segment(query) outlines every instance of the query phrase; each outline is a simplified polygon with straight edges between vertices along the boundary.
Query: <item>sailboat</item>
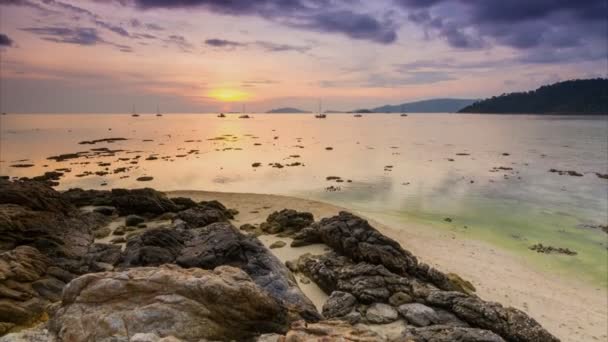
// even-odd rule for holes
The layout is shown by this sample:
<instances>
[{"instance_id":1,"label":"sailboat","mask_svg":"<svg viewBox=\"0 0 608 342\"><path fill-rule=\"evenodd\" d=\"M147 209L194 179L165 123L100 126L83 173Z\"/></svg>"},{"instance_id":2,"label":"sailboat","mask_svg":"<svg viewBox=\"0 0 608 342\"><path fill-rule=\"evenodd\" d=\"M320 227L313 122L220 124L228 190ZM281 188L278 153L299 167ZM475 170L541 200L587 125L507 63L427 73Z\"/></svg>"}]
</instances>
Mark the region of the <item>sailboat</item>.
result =
<instances>
[{"instance_id":1,"label":"sailboat","mask_svg":"<svg viewBox=\"0 0 608 342\"><path fill-rule=\"evenodd\" d=\"M403 117L407 117L408 116L405 112L404 114L404 107L405 106L401 105L401 111L403 113L399 116Z\"/></svg>"},{"instance_id":2,"label":"sailboat","mask_svg":"<svg viewBox=\"0 0 608 342\"><path fill-rule=\"evenodd\" d=\"M315 115L315 118L326 118L326 114L322 113L322 103L320 99L319 98L318 110L318 114Z\"/></svg>"},{"instance_id":3,"label":"sailboat","mask_svg":"<svg viewBox=\"0 0 608 342\"><path fill-rule=\"evenodd\" d=\"M159 110L159 106L157 104L157 111L156 116L158 117L162 116L162 115Z\"/></svg>"},{"instance_id":4,"label":"sailboat","mask_svg":"<svg viewBox=\"0 0 608 342\"><path fill-rule=\"evenodd\" d=\"M139 117L139 114L136 113L135 105L133 103L133 107L131 116L134 117Z\"/></svg>"},{"instance_id":5,"label":"sailboat","mask_svg":"<svg viewBox=\"0 0 608 342\"><path fill-rule=\"evenodd\" d=\"M239 117L239 118L244 119L249 119L250 117L249 115L245 114L245 104L243 104L242 107L242 113Z\"/></svg>"}]
</instances>

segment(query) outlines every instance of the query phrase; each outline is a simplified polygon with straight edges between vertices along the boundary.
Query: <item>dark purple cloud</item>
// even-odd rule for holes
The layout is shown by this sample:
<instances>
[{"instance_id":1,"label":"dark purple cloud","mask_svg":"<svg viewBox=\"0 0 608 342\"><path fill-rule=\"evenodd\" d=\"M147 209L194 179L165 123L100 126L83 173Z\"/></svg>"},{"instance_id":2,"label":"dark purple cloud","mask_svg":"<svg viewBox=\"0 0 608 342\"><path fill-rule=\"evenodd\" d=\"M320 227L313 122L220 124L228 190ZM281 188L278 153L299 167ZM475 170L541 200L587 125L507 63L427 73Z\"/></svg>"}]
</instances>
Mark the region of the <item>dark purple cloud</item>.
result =
<instances>
[{"instance_id":1,"label":"dark purple cloud","mask_svg":"<svg viewBox=\"0 0 608 342\"><path fill-rule=\"evenodd\" d=\"M350 9L354 2L350 0L258 0L254 1L248 0L133 0L136 6L142 9L198 7L217 13L238 16L250 15L263 17L291 27L322 32L342 34L354 39L366 40L384 44L392 43L397 39L396 26L391 20L377 18L370 14L356 12Z\"/></svg>"},{"instance_id":2,"label":"dark purple cloud","mask_svg":"<svg viewBox=\"0 0 608 342\"><path fill-rule=\"evenodd\" d=\"M209 39L205 40L205 44L213 47L224 48L232 48L246 45L246 44L234 41L233 41L222 39L212 38L214 39Z\"/></svg>"},{"instance_id":3,"label":"dark purple cloud","mask_svg":"<svg viewBox=\"0 0 608 342\"><path fill-rule=\"evenodd\" d=\"M394 0L408 15L409 20L424 27L428 35L436 35L446 40L450 46L461 48L477 48L493 44L503 45L523 50L541 48L566 49L570 48L599 49L606 50L606 44L600 43L606 39L608 4L607 0L587 0L583 1L561 0L434 0L430 1L418 0Z\"/></svg>"},{"instance_id":4,"label":"dark purple cloud","mask_svg":"<svg viewBox=\"0 0 608 342\"><path fill-rule=\"evenodd\" d=\"M77 45L90 46L101 44L105 44L115 47L123 52L132 52L132 48L128 46L107 41L100 37L98 32L95 28L85 27L55 27L48 26L50 27L35 27L23 28L20 30L40 36L44 40L59 43L73 44Z\"/></svg>"},{"instance_id":5,"label":"dark purple cloud","mask_svg":"<svg viewBox=\"0 0 608 342\"><path fill-rule=\"evenodd\" d=\"M13 45L13 40L8 37L7 35L0 33L0 47L9 47Z\"/></svg>"},{"instance_id":6,"label":"dark purple cloud","mask_svg":"<svg viewBox=\"0 0 608 342\"><path fill-rule=\"evenodd\" d=\"M216 48L233 49L243 47L257 47L269 52L282 52L293 51L297 52L304 53L308 52L311 48L310 46L300 46L287 44L277 43L266 41L244 42L240 42L223 39L213 38L205 40L205 44Z\"/></svg>"}]
</instances>

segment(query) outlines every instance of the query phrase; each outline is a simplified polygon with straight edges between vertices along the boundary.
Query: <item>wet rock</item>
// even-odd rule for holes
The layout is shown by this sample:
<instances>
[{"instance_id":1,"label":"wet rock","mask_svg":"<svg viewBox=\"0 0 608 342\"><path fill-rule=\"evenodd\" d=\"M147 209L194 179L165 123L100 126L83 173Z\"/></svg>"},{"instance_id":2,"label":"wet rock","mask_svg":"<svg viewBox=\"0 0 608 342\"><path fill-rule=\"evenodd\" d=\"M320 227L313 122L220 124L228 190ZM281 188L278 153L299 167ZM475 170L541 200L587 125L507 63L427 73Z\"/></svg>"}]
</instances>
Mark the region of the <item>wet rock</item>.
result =
<instances>
[{"instance_id":1,"label":"wet rock","mask_svg":"<svg viewBox=\"0 0 608 342\"><path fill-rule=\"evenodd\" d=\"M368 322L375 324L385 324L393 322L398 319L398 312L392 306L382 303L374 303L367 308L365 316Z\"/></svg>"},{"instance_id":2,"label":"wet rock","mask_svg":"<svg viewBox=\"0 0 608 342\"><path fill-rule=\"evenodd\" d=\"M550 169L549 172L554 173L556 173L560 175L565 175L579 177L583 177L583 174L580 173L576 171L570 170L564 170Z\"/></svg>"},{"instance_id":3,"label":"wet rock","mask_svg":"<svg viewBox=\"0 0 608 342\"><path fill-rule=\"evenodd\" d=\"M32 210L39 211L46 211L66 214L75 209L69 202L63 199L59 193L43 183L34 181L11 181L0 179L0 204L12 204L19 205Z\"/></svg>"},{"instance_id":4,"label":"wet rock","mask_svg":"<svg viewBox=\"0 0 608 342\"><path fill-rule=\"evenodd\" d=\"M101 206L93 209L94 212L107 216L110 216L114 214L115 210L115 208L107 206Z\"/></svg>"},{"instance_id":5,"label":"wet rock","mask_svg":"<svg viewBox=\"0 0 608 342\"><path fill-rule=\"evenodd\" d=\"M79 207L84 206L90 205L97 206L112 206L111 192L102 190L85 190L78 188L73 188L61 193L61 197L72 204Z\"/></svg>"},{"instance_id":6,"label":"wet rock","mask_svg":"<svg viewBox=\"0 0 608 342\"><path fill-rule=\"evenodd\" d=\"M142 176L135 179L138 181L143 182L152 181L154 178L151 176ZM136 164L136 162L132 162L132 164Z\"/></svg>"},{"instance_id":7,"label":"wet rock","mask_svg":"<svg viewBox=\"0 0 608 342\"><path fill-rule=\"evenodd\" d=\"M414 325L419 327L426 326L439 323L440 319L436 312L431 308L425 305L418 303L411 303L407 304L404 304L398 307L399 313L410 323Z\"/></svg>"},{"instance_id":8,"label":"wet rock","mask_svg":"<svg viewBox=\"0 0 608 342\"><path fill-rule=\"evenodd\" d=\"M269 233L274 234L286 231L291 231L296 232L303 228L307 227L314 222L314 218L312 214L308 212L301 212L291 209L284 209L278 212L276 211L269 215L266 221L260 226L263 231Z\"/></svg>"},{"instance_id":9,"label":"wet rock","mask_svg":"<svg viewBox=\"0 0 608 342\"><path fill-rule=\"evenodd\" d=\"M335 318L344 316L351 312L355 308L358 303L355 297L351 294L347 292L339 291L333 291L329 297L323 305L322 309L322 313L325 318Z\"/></svg>"},{"instance_id":10,"label":"wet rock","mask_svg":"<svg viewBox=\"0 0 608 342\"><path fill-rule=\"evenodd\" d=\"M137 268L124 271L88 274L73 280L65 289L61 306L50 320L49 330L61 340L85 341L90 340L121 340L139 333L154 334L160 337L172 336L186 341L205 340L244 340L262 333L285 332L288 326L287 311L282 305L263 291L242 271L233 267L223 266L211 271L194 268L185 270L173 265L166 265L156 268ZM237 311L225 303L239 303Z\"/></svg>"},{"instance_id":11,"label":"wet rock","mask_svg":"<svg viewBox=\"0 0 608 342\"><path fill-rule=\"evenodd\" d=\"M125 224L127 227L136 226L144 222L146 220L142 217L137 215L128 215L125 219Z\"/></svg>"},{"instance_id":12,"label":"wet rock","mask_svg":"<svg viewBox=\"0 0 608 342\"><path fill-rule=\"evenodd\" d=\"M293 240L291 243L291 247L298 247L307 246L312 244L323 243L317 229L311 226L312 227L307 227L302 229L298 232L293 235Z\"/></svg>"},{"instance_id":13,"label":"wet rock","mask_svg":"<svg viewBox=\"0 0 608 342\"><path fill-rule=\"evenodd\" d=\"M420 328L409 327L397 341L428 342L504 342L505 340L491 331L481 329L458 327L436 325Z\"/></svg>"}]
</instances>

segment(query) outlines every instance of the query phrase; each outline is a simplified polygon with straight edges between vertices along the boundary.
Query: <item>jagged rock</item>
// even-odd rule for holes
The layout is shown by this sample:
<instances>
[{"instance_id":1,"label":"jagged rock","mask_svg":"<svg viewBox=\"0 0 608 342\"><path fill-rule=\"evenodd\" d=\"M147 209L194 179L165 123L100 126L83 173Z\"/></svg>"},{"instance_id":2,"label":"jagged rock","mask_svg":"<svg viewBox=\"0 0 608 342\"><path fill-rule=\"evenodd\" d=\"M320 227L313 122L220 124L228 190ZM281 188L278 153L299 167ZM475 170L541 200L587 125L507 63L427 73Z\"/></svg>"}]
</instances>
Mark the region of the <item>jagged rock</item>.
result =
<instances>
[{"instance_id":1,"label":"jagged rock","mask_svg":"<svg viewBox=\"0 0 608 342\"><path fill-rule=\"evenodd\" d=\"M410 323L416 326L421 327L439 323L440 319L436 312L431 308L425 305L418 303L410 303L408 304L404 304L398 307L399 313Z\"/></svg>"},{"instance_id":2,"label":"jagged rock","mask_svg":"<svg viewBox=\"0 0 608 342\"><path fill-rule=\"evenodd\" d=\"M46 275L46 271L52 261L35 248L27 246L19 246L7 252L0 253L0 326L5 332L16 326L28 325L39 319L44 313L44 307L56 294L62 292L60 287L56 293L51 292L56 289L57 282L61 281Z\"/></svg>"},{"instance_id":3,"label":"jagged rock","mask_svg":"<svg viewBox=\"0 0 608 342\"><path fill-rule=\"evenodd\" d=\"M444 308L455 314L459 318L473 326L479 327L493 331L509 341L538 341L557 342L559 340L544 329L540 324L520 310L509 307L505 308L501 304L493 302L487 302L475 296L470 296L454 291L434 291L425 299L429 304Z\"/></svg>"},{"instance_id":4,"label":"jagged rock","mask_svg":"<svg viewBox=\"0 0 608 342\"><path fill-rule=\"evenodd\" d=\"M291 231L296 232L303 228L307 227L314 222L314 215L308 212L301 212L291 209L284 209L278 212L276 211L270 214L265 222L260 225L262 231L269 233L274 234L286 231Z\"/></svg>"},{"instance_id":5,"label":"jagged rock","mask_svg":"<svg viewBox=\"0 0 608 342\"><path fill-rule=\"evenodd\" d=\"M21 331L13 333L8 334L4 336L0 337L0 342L54 342L57 340L50 333L47 329L43 328L34 328L32 329L28 329ZM2 334L2 330L0 330L0 334Z\"/></svg>"},{"instance_id":6,"label":"jagged rock","mask_svg":"<svg viewBox=\"0 0 608 342\"><path fill-rule=\"evenodd\" d=\"M49 330L61 340L76 341L99 340L125 340L138 333L155 334L160 337L171 336L188 341L201 340L243 340L262 333L285 332L288 324L286 308L256 285L246 273L234 267L222 266L212 271L199 269L182 269L174 265L166 265L156 268L147 267L130 269L126 271L88 274L75 279L66 286L61 306L56 311L49 323Z\"/></svg>"},{"instance_id":7,"label":"jagged rock","mask_svg":"<svg viewBox=\"0 0 608 342\"><path fill-rule=\"evenodd\" d=\"M238 210L226 208L223 204L216 200L213 200L209 201L202 201L198 204L200 207L209 208L215 209L221 212L226 218L230 219L234 219L234 216L238 214Z\"/></svg>"},{"instance_id":8,"label":"jagged rock","mask_svg":"<svg viewBox=\"0 0 608 342\"><path fill-rule=\"evenodd\" d=\"M335 320L336 321L329 320L316 323L307 323L303 321L299 321L292 324L291 328L285 336L285 342L333 341L358 342L374 342L383 341L384 339L376 333L363 327L355 327L346 322Z\"/></svg>"},{"instance_id":9,"label":"jagged rock","mask_svg":"<svg viewBox=\"0 0 608 342\"><path fill-rule=\"evenodd\" d=\"M194 228L203 227L213 223L220 222L224 222L228 221L228 217L226 217L222 211L216 208L205 206L199 206L179 212L176 217L185 222L187 227Z\"/></svg>"},{"instance_id":10,"label":"jagged rock","mask_svg":"<svg viewBox=\"0 0 608 342\"><path fill-rule=\"evenodd\" d=\"M368 322L376 324L385 324L393 322L398 319L398 312L392 306L382 303L374 303L367 308L365 316Z\"/></svg>"},{"instance_id":11,"label":"jagged rock","mask_svg":"<svg viewBox=\"0 0 608 342\"><path fill-rule=\"evenodd\" d=\"M322 219L318 224L314 226L319 234L321 241L331 247L337 252L350 258L355 261L360 261L383 266L390 271L402 276L412 275L430 282L444 290L462 290L459 284L453 284L448 276L429 266L418 262L415 256L401 247L399 243L385 236L370 225L367 221L348 212L340 212L337 216Z\"/></svg>"},{"instance_id":12,"label":"jagged rock","mask_svg":"<svg viewBox=\"0 0 608 342\"><path fill-rule=\"evenodd\" d=\"M505 342L505 340L491 331L481 329L437 325L419 328L407 328L401 337L397 341L428 342ZM532 340L540 342L545 340Z\"/></svg>"},{"instance_id":13,"label":"jagged rock","mask_svg":"<svg viewBox=\"0 0 608 342\"><path fill-rule=\"evenodd\" d=\"M200 228L183 230L163 229L153 229L129 240L123 255L122 267L142 266L155 266L167 263L175 263L183 267L211 269L221 265L229 265L237 267L245 271L259 285L267 291L276 299L284 302L288 309L292 320L303 319L314 321L318 320L320 316L309 299L304 296L290 272L257 238L240 233L234 226L226 222L219 222Z\"/></svg>"},{"instance_id":14,"label":"jagged rock","mask_svg":"<svg viewBox=\"0 0 608 342\"><path fill-rule=\"evenodd\" d=\"M94 212L107 216L109 216L113 215L116 210L114 207L106 206L101 206L93 209Z\"/></svg>"},{"instance_id":15,"label":"jagged rock","mask_svg":"<svg viewBox=\"0 0 608 342\"><path fill-rule=\"evenodd\" d=\"M136 226L144 222L146 220L142 217L137 215L128 215L125 219L125 225L129 227L134 226Z\"/></svg>"},{"instance_id":16,"label":"jagged rock","mask_svg":"<svg viewBox=\"0 0 608 342\"><path fill-rule=\"evenodd\" d=\"M356 298L351 294L346 292L338 291L333 291L329 297L323 305L322 309L322 313L325 318L335 318L344 316L351 312L356 306L358 304Z\"/></svg>"},{"instance_id":17,"label":"jagged rock","mask_svg":"<svg viewBox=\"0 0 608 342\"><path fill-rule=\"evenodd\" d=\"M391 272L381 265L374 265L366 263L353 264L349 259L332 253L320 256L302 255L298 261L298 269L310 278L323 290L327 293L331 293L337 290L347 292L353 294L361 303L370 304L377 302L387 302L390 297L395 293L402 292L406 293L410 291L409 283L408 279L399 276Z\"/></svg>"},{"instance_id":18,"label":"jagged rock","mask_svg":"<svg viewBox=\"0 0 608 342\"><path fill-rule=\"evenodd\" d=\"M159 215L168 212L174 212L179 208L167 196L162 193L150 188L144 188L142 189L134 189L130 190L124 189L112 189L111 192L112 203L117 209L120 215L128 215L132 214L141 215L150 214Z\"/></svg>"},{"instance_id":19,"label":"jagged rock","mask_svg":"<svg viewBox=\"0 0 608 342\"><path fill-rule=\"evenodd\" d=\"M4 179L0 179L0 204L14 204L36 211L45 211L66 214L75 209L69 202L62 198L58 192L41 182L33 181L9 181Z\"/></svg>"}]
</instances>

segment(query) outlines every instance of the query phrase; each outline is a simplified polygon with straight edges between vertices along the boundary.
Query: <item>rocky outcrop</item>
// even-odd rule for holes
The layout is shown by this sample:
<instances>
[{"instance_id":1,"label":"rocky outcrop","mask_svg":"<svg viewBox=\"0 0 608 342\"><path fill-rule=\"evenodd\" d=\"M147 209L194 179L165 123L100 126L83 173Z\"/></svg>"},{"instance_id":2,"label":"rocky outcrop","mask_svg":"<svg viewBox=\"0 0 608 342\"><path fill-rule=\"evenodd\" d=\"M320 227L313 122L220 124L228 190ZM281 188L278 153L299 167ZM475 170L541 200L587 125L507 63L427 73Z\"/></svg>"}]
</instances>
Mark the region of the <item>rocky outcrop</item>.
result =
<instances>
[{"instance_id":1,"label":"rocky outcrop","mask_svg":"<svg viewBox=\"0 0 608 342\"><path fill-rule=\"evenodd\" d=\"M311 213L305 212L301 212L291 209L283 209L283 210L274 212L268 216L266 222L262 223L260 227L262 231L273 234L284 232L296 232L311 225L314 221L314 217Z\"/></svg>"},{"instance_id":2,"label":"rocky outcrop","mask_svg":"<svg viewBox=\"0 0 608 342\"><path fill-rule=\"evenodd\" d=\"M385 340L376 333L362 327L357 327L342 321L334 320L315 323L308 323L301 321L294 323L288 333L283 337L279 337L278 341L293 342L324 341L367 342L376 342Z\"/></svg>"},{"instance_id":3,"label":"rocky outcrop","mask_svg":"<svg viewBox=\"0 0 608 342\"><path fill-rule=\"evenodd\" d=\"M75 279L65 288L61 305L54 314L49 325L50 331L63 341L101 341L106 340L125 341L139 333L153 334L161 338L170 336L186 341L213 340L242 340L253 337L261 333L284 332L288 329L287 311L283 305L258 287L245 272L233 267L221 266L212 271L199 269L182 269L172 264L159 267L132 268L126 271L88 274Z\"/></svg>"},{"instance_id":4,"label":"rocky outcrop","mask_svg":"<svg viewBox=\"0 0 608 342\"><path fill-rule=\"evenodd\" d=\"M304 319L310 321L317 321L320 316L309 299L304 296L290 272L257 238L240 233L234 226L226 222L222 222L195 229L158 229L150 230L128 241L120 267L149 266L156 266L167 263L174 263L186 268L195 268L212 269L221 265L228 265L240 268L244 271L260 286L278 300L283 302L288 307L291 320Z\"/></svg>"},{"instance_id":5,"label":"rocky outcrop","mask_svg":"<svg viewBox=\"0 0 608 342\"><path fill-rule=\"evenodd\" d=\"M411 327L407 328L398 341L427 342L504 342L505 340L491 331L473 328L454 327L446 326L437 325L433 326L420 328ZM538 340L539 342L544 340Z\"/></svg>"}]
</instances>

